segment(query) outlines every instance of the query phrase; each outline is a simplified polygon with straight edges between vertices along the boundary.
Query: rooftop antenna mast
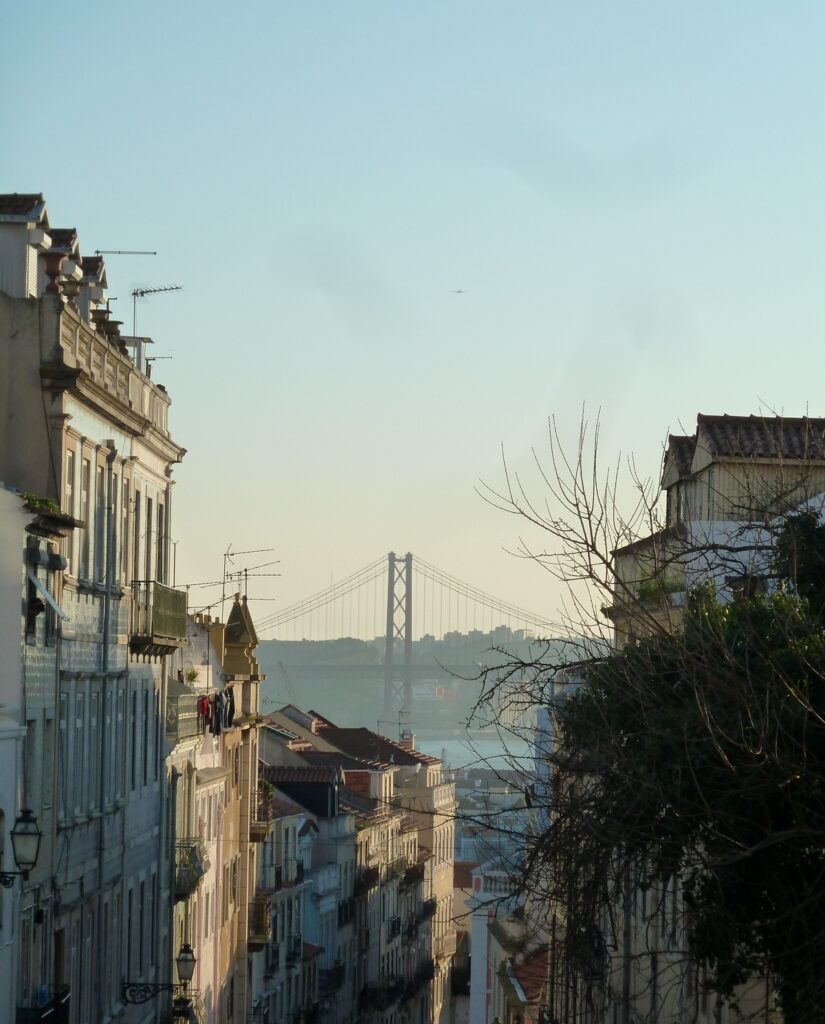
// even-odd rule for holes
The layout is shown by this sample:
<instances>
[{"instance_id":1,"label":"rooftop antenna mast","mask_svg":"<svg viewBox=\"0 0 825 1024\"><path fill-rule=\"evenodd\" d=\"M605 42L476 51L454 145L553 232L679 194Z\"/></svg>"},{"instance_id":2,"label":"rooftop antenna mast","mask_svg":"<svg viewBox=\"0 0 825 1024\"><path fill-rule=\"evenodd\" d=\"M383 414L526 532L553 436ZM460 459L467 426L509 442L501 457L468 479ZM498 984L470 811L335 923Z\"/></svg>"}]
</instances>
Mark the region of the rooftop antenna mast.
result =
<instances>
[{"instance_id":1,"label":"rooftop antenna mast","mask_svg":"<svg viewBox=\"0 0 825 1024\"><path fill-rule=\"evenodd\" d=\"M161 286L159 287L135 288L131 293L133 300L133 337L137 337L136 328L136 309L137 299L145 297L149 295L183 290L183 286Z\"/></svg>"}]
</instances>

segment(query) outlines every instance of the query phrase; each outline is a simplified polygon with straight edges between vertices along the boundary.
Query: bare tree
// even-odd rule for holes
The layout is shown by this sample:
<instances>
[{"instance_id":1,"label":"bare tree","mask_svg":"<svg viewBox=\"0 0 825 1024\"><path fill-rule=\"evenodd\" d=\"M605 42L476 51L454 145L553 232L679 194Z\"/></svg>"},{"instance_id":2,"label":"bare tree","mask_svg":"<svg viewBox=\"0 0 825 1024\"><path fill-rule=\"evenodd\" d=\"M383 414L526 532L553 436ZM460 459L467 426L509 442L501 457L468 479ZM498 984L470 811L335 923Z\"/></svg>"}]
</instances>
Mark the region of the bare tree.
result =
<instances>
[{"instance_id":1,"label":"bare tree","mask_svg":"<svg viewBox=\"0 0 825 1024\"><path fill-rule=\"evenodd\" d=\"M825 489L825 422L772 420L751 424L759 457L739 456L701 492L705 518L671 500L662 512L658 488L640 478L632 461L603 471L599 461L599 429L582 422L572 455L566 454L555 423L550 424L548 465L539 461L541 500L505 464L503 488L483 490L486 500L529 525L542 543L521 542L521 552L569 587L558 640L537 641L529 656L483 671L476 719L497 720L504 708L540 712L546 723L535 766L519 759L533 824L514 872L514 886L544 906L551 953L547 994L550 1015L559 1021L601 1019L612 1002L622 1019L685 1020L729 1006L742 1016L768 1017L775 1002L791 1024L825 1022L825 534L815 496ZM665 471L679 455L677 437L665 454ZM684 475L684 494L697 492L695 473Z\"/></svg>"}]
</instances>

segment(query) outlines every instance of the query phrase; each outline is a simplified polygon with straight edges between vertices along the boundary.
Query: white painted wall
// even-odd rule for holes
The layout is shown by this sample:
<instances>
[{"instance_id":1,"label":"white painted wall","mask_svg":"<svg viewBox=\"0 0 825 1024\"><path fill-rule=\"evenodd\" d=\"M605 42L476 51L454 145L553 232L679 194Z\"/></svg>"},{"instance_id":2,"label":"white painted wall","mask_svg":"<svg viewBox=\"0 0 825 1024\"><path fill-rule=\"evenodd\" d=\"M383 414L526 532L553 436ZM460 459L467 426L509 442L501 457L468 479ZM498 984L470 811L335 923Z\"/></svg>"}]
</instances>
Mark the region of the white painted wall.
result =
<instances>
[{"instance_id":1,"label":"white painted wall","mask_svg":"<svg viewBox=\"0 0 825 1024\"><path fill-rule=\"evenodd\" d=\"M20 807L21 773L20 768L22 745L25 729L21 724L23 717L22 660L23 624L22 620L24 528L31 517L24 509L19 495L0 484L0 667L0 809L3 813L0 868L7 870L16 870L9 835ZM18 918L17 910L20 892L19 881L10 889L0 888L0 1020L13 1021L16 1013Z\"/></svg>"}]
</instances>

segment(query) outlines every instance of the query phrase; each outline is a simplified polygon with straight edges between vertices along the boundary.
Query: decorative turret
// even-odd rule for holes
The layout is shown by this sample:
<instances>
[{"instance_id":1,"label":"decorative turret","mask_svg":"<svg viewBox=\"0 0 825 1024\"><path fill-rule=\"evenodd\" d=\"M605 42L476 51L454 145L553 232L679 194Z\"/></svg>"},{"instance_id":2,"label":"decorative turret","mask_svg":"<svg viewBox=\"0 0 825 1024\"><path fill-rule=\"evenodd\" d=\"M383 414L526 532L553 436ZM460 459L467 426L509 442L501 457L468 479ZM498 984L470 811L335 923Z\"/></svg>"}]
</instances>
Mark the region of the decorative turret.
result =
<instances>
[{"instance_id":1,"label":"decorative turret","mask_svg":"<svg viewBox=\"0 0 825 1024\"><path fill-rule=\"evenodd\" d=\"M259 665L254 653L259 641L248 609L246 595L242 598L237 593L225 627L223 671L226 675L247 676L259 676Z\"/></svg>"}]
</instances>

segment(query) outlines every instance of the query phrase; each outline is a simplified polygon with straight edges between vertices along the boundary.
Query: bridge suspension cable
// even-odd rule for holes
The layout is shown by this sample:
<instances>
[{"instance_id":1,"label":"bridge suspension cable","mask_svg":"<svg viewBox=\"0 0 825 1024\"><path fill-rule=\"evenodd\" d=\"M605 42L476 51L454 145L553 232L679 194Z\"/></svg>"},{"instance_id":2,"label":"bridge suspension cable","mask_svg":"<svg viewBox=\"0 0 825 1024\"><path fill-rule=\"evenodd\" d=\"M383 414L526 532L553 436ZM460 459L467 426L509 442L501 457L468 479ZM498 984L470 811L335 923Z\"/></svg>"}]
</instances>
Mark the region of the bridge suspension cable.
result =
<instances>
[{"instance_id":1,"label":"bridge suspension cable","mask_svg":"<svg viewBox=\"0 0 825 1024\"><path fill-rule=\"evenodd\" d=\"M294 620L310 614L348 595L386 573L386 558L381 558L340 581L300 601L296 602L265 618L256 626L258 632L276 628Z\"/></svg>"},{"instance_id":2,"label":"bridge suspension cable","mask_svg":"<svg viewBox=\"0 0 825 1024\"><path fill-rule=\"evenodd\" d=\"M477 604L529 625L552 628L552 622L529 611L499 599L449 574L417 556L414 563L415 573Z\"/></svg>"}]
</instances>

